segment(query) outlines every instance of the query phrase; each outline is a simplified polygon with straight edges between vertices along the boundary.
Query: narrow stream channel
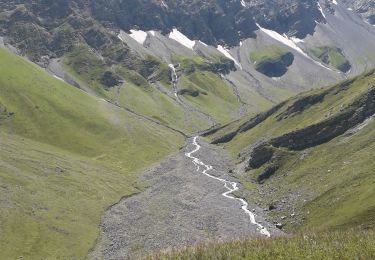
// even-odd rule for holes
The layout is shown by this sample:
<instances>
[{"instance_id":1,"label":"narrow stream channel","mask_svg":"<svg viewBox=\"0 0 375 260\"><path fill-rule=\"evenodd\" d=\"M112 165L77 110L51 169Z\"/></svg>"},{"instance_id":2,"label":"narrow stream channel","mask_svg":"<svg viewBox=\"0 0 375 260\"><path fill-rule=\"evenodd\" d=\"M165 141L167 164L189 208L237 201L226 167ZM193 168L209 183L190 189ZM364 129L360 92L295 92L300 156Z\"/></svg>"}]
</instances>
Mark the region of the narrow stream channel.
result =
<instances>
[{"instance_id":1,"label":"narrow stream channel","mask_svg":"<svg viewBox=\"0 0 375 260\"><path fill-rule=\"evenodd\" d=\"M239 189L237 183L226 180L209 174L209 171L213 170L213 167L204 163L199 159L191 155L199 151L201 147L198 143L198 136L195 136L192 143L196 148L190 152L185 154L187 157L193 160L193 162L197 168L198 173L201 167L206 168L202 172L203 174L224 184L224 186L228 191L224 192L222 195L227 198L241 202L242 206L242 210L249 216L251 223L257 226L257 230L262 234L269 237L271 236L269 231L255 220L255 216L248 208L248 203L246 200L230 195L231 194Z\"/></svg>"}]
</instances>

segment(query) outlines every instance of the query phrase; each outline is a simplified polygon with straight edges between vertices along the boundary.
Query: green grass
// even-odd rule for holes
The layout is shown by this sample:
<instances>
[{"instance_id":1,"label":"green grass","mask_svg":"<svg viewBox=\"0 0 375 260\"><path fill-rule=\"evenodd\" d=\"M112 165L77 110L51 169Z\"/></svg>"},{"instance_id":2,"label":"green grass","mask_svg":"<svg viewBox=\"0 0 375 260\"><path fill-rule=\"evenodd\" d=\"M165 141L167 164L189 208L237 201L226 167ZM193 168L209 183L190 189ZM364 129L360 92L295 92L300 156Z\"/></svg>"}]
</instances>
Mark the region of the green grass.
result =
<instances>
[{"instance_id":1,"label":"green grass","mask_svg":"<svg viewBox=\"0 0 375 260\"><path fill-rule=\"evenodd\" d=\"M0 259L12 259L22 256L26 259L81 259L85 257L98 235L101 216L106 208L115 203L123 196L130 195L142 188L142 184L137 182L137 173L175 151L184 143L183 137L165 128L143 120L50 76L37 66L0 48L0 103L12 116L0 119L0 208Z\"/></svg>"},{"instance_id":2,"label":"green grass","mask_svg":"<svg viewBox=\"0 0 375 260\"><path fill-rule=\"evenodd\" d=\"M219 76L211 72L202 72L198 71L188 75L183 75L180 80L181 80L180 88L185 89L192 89L197 90L201 93L196 98L188 95L184 96L191 104L200 110L212 116L216 120L221 123L225 123L230 121L236 117L236 114L239 109L239 105L232 89L219 78Z\"/></svg>"},{"instance_id":3,"label":"green grass","mask_svg":"<svg viewBox=\"0 0 375 260\"><path fill-rule=\"evenodd\" d=\"M65 56L64 61L64 69L65 69L79 80L84 82L84 85L91 88L96 92L106 97L105 87L100 83L100 79L106 70L106 65L103 60L102 60L86 46L80 45L75 47L72 51Z\"/></svg>"},{"instance_id":4,"label":"green grass","mask_svg":"<svg viewBox=\"0 0 375 260\"><path fill-rule=\"evenodd\" d=\"M310 50L314 56L315 56L320 59L321 59L326 63L340 70L344 69L348 63L348 61L345 57L340 49L333 47L328 46L325 46L321 47L317 47Z\"/></svg>"},{"instance_id":5,"label":"green grass","mask_svg":"<svg viewBox=\"0 0 375 260\"><path fill-rule=\"evenodd\" d=\"M186 69L184 70L189 69L193 66L199 66L204 64L205 63L205 59L202 57L198 55L188 56L178 55L174 55L176 56L172 57L172 62L176 64L180 64L181 68Z\"/></svg>"},{"instance_id":6,"label":"green grass","mask_svg":"<svg viewBox=\"0 0 375 260\"><path fill-rule=\"evenodd\" d=\"M175 64L179 64L181 70L183 70L184 74L189 75L196 71L200 71L204 72L205 71L212 72L218 74L227 74L236 69L233 61L222 55L212 55L208 57L204 57L199 55L186 56L182 55L174 55L172 58L172 62Z\"/></svg>"},{"instance_id":7,"label":"green grass","mask_svg":"<svg viewBox=\"0 0 375 260\"><path fill-rule=\"evenodd\" d=\"M284 48L276 45L273 45L258 49L255 51L250 53L250 58L252 62L258 66L259 66L264 63L268 62L269 63L275 63L280 61L284 55L288 53L287 49Z\"/></svg>"},{"instance_id":8,"label":"green grass","mask_svg":"<svg viewBox=\"0 0 375 260\"><path fill-rule=\"evenodd\" d=\"M281 121L277 120L277 115L283 112L295 102L304 97L318 94L325 90L324 88L316 89L296 96L296 97L289 99L286 103L280 110L256 127L244 133L240 134L231 142L224 146L230 151L232 155L236 155L250 144L261 138L270 138L279 136L295 130L304 128L310 125L320 122L340 113L340 110L346 107L368 90L369 86L375 82L375 78L374 74L369 76L361 76L347 89L336 87L343 90L338 93L334 91L325 96L324 101L308 107L302 113L298 113ZM227 129L223 129L220 133L225 133Z\"/></svg>"},{"instance_id":9,"label":"green grass","mask_svg":"<svg viewBox=\"0 0 375 260\"><path fill-rule=\"evenodd\" d=\"M120 64L116 65L114 71L124 79L125 83L121 85L107 89L100 83L100 78L96 75L102 75L106 69L106 65L92 53L82 46L65 57L65 69L88 91L93 90L95 94L100 96L122 107L130 109L139 114L153 119L165 125L190 133L199 130L204 130L210 126L194 112L190 112L189 118L186 118L184 110L177 102L160 91L143 76L139 73L149 70L145 64L138 65L138 71L129 69ZM172 90L171 82L169 78L170 70L167 64L163 63L151 56L147 56L144 61L146 63L158 64L153 75L155 75L153 80L158 81L168 90Z\"/></svg>"},{"instance_id":10,"label":"green grass","mask_svg":"<svg viewBox=\"0 0 375 260\"><path fill-rule=\"evenodd\" d=\"M183 108L171 98L163 94L145 81L142 81L143 84L137 85L130 80L132 78L127 75L136 73L134 72L123 69L119 69L119 74L123 76L126 80L125 84L120 87L113 88L110 92L110 97L113 101L117 101L120 106L129 108L138 113L154 119L166 125L188 132L194 132L189 123L185 118ZM192 113L191 117L196 119L202 130L209 127L206 123L201 121Z\"/></svg>"},{"instance_id":11,"label":"green grass","mask_svg":"<svg viewBox=\"0 0 375 260\"><path fill-rule=\"evenodd\" d=\"M130 69L120 64L113 66L112 71L123 78L125 82L123 85L107 89L100 84L100 80L97 75L102 75L106 69L106 64L85 47L81 46L66 56L64 64L67 71L88 91L93 90L95 94L116 103L122 107L128 108L140 114L154 119L166 125L191 133L209 128L210 126L201 112L187 109L157 88L152 82L156 82L164 86L166 91L172 92L172 85L170 81L170 69L168 65L151 56L147 56L144 61L135 68ZM214 71L218 69L228 70L230 66L228 59L222 56L213 56L207 59L197 55L189 57L177 55L172 59L175 64L180 64L181 73L179 89L185 91L184 98L196 109L211 116L219 123L226 123L238 117L240 105L231 87L227 84ZM270 106L270 102L254 91L248 95L255 99L249 106L249 110L257 109ZM143 75L150 70L150 65L155 70L147 80ZM276 90L280 97L285 96L284 91ZM188 92L200 93L198 97L191 96Z\"/></svg>"},{"instance_id":12,"label":"green grass","mask_svg":"<svg viewBox=\"0 0 375 260\"><path fill-rule=\"evenodd\" d=\"M178 55L174 55L172 58L172 62L176 64L180 64L181 68L187 70L191 69L193 65L195 67L196 67L200 69L203 69L204 65L211 64L209 63L224 64L231 60L226 57L222 55L213 55L209 57L204 57L197 55L188 56Z\"/></svg>"},{"instance_id":13,"label":"green grass","mask_svg":"<svg viewBox=\"0 0 375 260\"><path fill-rule=\"evenodd\" d=\"M271 204L298 193L304 194L293 202L293 206L299 217L304 218L302 226L290 223L294 219L285 219L286 229L291 230L319 227L323 229L331 228L336 229L360 226L365 228L373 226L375 222L375 192L373 188L375 183L373 154L375 149L375 121L371 120L367 126L350 136L339 136L326 143L308 149L304 151L289 151L285 149L277 149L280 169L262 186L255 184L256 177L272 164L268 163L259 169L251 170L241 175L240 182L249 189L248 200L258 202L261 207L266 208ZM298 130L334 117L360 97L375 83L375 73L361 76L354 81L341 84L330 89L319 89L304 93L287 101L277 112L255 127L245 132L239 134L230 142L222 145L232 154L233 164L238 163L238 154L241 153L241 158L249 153L251 145L262 139L271 139ZM305 107L302 111L289 116L279 121L278 116L284 112L297 101L308 96L316 95L326 92L322 101ZM218 132L212 137L214 139L236 129L250 118L246 118L229 125ZM286 208L280 211L270 212L271 216L278 222L283 215L287 216L291 215L291 209ZM258 190L267 189L272 187L273 191L265 194L259 193Z\"/></svg>"},{"instance_id":14,"label":"green grass","mask_svg":"<svg viewBox=\"0 0 375 260\"><path fill-rule=\"evenodd\" d=\"M373 122L352 137L339 137L327 143L308 150L302 159L303 152L296 152L288 153L281 157L283 161L275 176L266 182L268 186L276 189L273 193L263 196L255 191L250 197L254 200L260 201L262 207L266 208L274 202L286 198L292 193L298 193L305 194L295 203L295 208L299 215L305 217L301 227L290 223L293 219L284 220L287 230L306 229L343 229L360 226L364 228L373 227L375 220L375 192L373 188L375 183L375 177L373 173L375 163L372 159L375 146L374 122ZM247 182L256 177L264 168L253 170L247 173L248 178L241 181ZM280 222L280 216L290 216L290 208L280 212L275 212Z\"/></svg>"},{"instance_id":15,"label":"green grass","mask_svg":"<svg viewBox=\"0 0 375 260\"><path fill-rule=\"evenodd\" d=\"M347 137L340 137L328 143L318 147L299 165L291 168L292 177L289 178L297 185L301 182L305 182L312 183L315 192L320 195L315 198L307 205L303 209L306 220L304 226L309 227L318 226L323 229L328 227L339 228L345 228L353 226L361 226L365 228L373 227L375 220L375 177L372 170L375 169L375 162L372 160L375 149L375 122L370 122L365 128L353 136ZM324 180L324 185L322 185L320 180Z\"/></svg>"},{"instance_id":16,"label":"green grass","mask_svg":"<svg viewBox=\"0 0 375 260\"><path fill-rule=\"evenodd\" d=\"M181 260L186 259L213 259L211 260L220 259L276 259L289 259L293 260L306 259L375 259L375 235L373 231L366 232L355 230L349 232L321 233L315 234L313 233L303 234L291 237L284 237L268 239L259 239L229 242L230 243L215 243L179 250L174 250L164 253L156 254L147 259L158 259L162 260L173 259L177 259Z\"/></svg>"}]
</instances>

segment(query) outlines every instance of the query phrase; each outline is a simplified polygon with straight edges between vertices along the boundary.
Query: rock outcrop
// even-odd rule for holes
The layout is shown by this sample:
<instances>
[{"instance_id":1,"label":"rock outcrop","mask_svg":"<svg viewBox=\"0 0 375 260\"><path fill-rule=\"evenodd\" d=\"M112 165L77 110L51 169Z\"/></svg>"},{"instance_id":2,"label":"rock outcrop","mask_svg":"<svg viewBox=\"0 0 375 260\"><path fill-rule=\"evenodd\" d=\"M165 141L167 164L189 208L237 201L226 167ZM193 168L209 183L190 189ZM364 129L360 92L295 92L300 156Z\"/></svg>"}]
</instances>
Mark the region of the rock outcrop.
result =
<instances>
[{"instance_id":1,"label":"rock outcrop","mask_svg":"<svg viewBox=\"0 0 375 260\"><path fill-rule=\"evenodd\" d=\"M262 143L255 145L250 154L250 158L248 164L251 169L256 169L260 167L270 160L271 160L272 157L274 153L272 147L270 147L269 143L265 142L262 142Z\"/></svg>"},{"instance_id":2,"label":"rock outcrop","mask_svg":"<svg viewBox=\"0 0 375 260\"><path fill-rule=\"evenodd\" d=\"M270 77L280 77L284 75L287 71L289 66L293 63L294 59L294 55L290 52L286 52L275 59L266 59L255 64L255 69L259 72Z\"/></svg>"},{"instance_id":3,"label":"rock outcrop","mask_svg":"<svg viewBox=\"0 0 375 260\"><path fill-rule=\"evenodd\" d=\"M271 29L283 34L294 35L300 38L313 33L316 25L316 21L324 21L315 1L311 0L280 0L272 2L262 0L252 1L242 1L210 0L198 1L176 0L152 1L130 0L115 0L111 1L101 0L92 1L76 0L60 0L56 1L44 0L20 1L11 0L0 3L0 10L3 10L0 21L1 26L0 34L8 37L8 41L20 49L34 60L40 60L42 56L58 56L69 50L78 42L84 41L93 48L102 51L120 43L109 31L102 28L128 31L135 28L146 30L158 30L165 34L169 33L173 28L177 28L190 38L200 40L208 44L214 45L221 44L230 46L237 45L243 39L255 37L255 32L258 28L257 23L263 27Z\"/></svg>"},{"instance_id":4,"label":"rock outcrop","mask_svg":"<svg viewBox=\"0 0 375 260\"><path fill-rule=\"evenodd\" d=\"M271 145L278 147L283 147L292 150L300 150L315 146L329 141L334 138L344 133L351 128L361 123L371 116L375 114L375 87L371 87L368 91L352 104L343 110L342 112L335 116L321 122L302 129L291 132L279 137L275 138L270 141Z\"/></svg>"}]
</instances>

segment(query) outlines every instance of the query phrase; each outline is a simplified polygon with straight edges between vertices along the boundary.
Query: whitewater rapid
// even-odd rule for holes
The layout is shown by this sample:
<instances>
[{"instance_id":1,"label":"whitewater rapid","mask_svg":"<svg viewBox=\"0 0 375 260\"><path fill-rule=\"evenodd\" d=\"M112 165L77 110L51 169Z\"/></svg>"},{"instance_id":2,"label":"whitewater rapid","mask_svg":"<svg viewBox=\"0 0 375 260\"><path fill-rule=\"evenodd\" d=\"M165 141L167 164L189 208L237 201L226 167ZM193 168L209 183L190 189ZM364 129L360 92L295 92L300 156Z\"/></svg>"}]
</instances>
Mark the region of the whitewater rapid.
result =
<instances>
[{"instance_id":1,"label":"whitewater rapid","mask_svg":"<svg viewBox=\"0 0 375 260\"><path fill-rule=\"evenodd\" d=\"M169 64L169 67L171 71L171 75L173 87L175 97L179 100L177 89L178 77L175 66L173 64Z\"/></svg>"},{"instance_id":2,"label":"whitewater rapid","mask_svg":"<svg viewBox=\"0 0 375 260\"><path fill-rule=\"evenodd\" d=\"M203 174L224 184L224 186L228 191L224 192L222 195L227 198L234 200L240 201L242 205L242 209L249 217L251 223L257 226L257 230L262 234L269 237L271 236L269 231L255 220L255 216L248 208L248 203L244 199L229 195L231 194L239 189L237 183L226 180L209 174L208 172L214 168L210 165L207 165L197 158L191 155L200 150L201 146L197 142L198 137L193 137L193 144L196 148L190 152L185 154L188 158L192 159L194 164L197 168L197 171L199 171L201 166L205 168L202 172Z\"/></svg>"}]
</instances>

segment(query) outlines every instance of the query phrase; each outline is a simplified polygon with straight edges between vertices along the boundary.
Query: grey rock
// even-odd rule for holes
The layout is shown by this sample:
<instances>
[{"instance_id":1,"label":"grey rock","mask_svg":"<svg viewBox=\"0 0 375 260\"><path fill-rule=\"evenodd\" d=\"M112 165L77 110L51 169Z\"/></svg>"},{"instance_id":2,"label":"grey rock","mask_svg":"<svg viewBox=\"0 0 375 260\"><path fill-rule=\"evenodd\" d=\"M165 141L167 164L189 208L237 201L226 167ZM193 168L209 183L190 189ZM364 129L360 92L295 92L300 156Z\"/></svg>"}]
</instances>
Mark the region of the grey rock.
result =
<instances>
[{"instance_id":1,"label":"grey rock","mask_svg":"<svg viewBox=\"0 0 375 260\"><path fill-rule=\"evenodd\" d=\"M221 182L217 181L202 174L184 153L193 149L190 144L182 150L159 165L143 174L142 179L147 180L149 188L143 192L129 198L124 199L112 207L105 213L101 227L101 239L90 257L94 259L122 259L128 257L133 259L162 249L187 246L191 246L197 243L207 242L213 239L227 240L243 238L252 238L261 236L255 225L251 224L248 217L241 208L240 202L223 197L222 193L226 190ZM216 176L230 180L235 180L227 174L229 160L223 149L215 146L209 145L200 141L202 148L196 155L207 164L212 165L214 169L210 173ZM280 231L272 225L268 228L269 224L257 213L256 219L267 227L272 235L282 235ZM256 209L250 200L249 209Z\"/></svg>"}]
</instances>

